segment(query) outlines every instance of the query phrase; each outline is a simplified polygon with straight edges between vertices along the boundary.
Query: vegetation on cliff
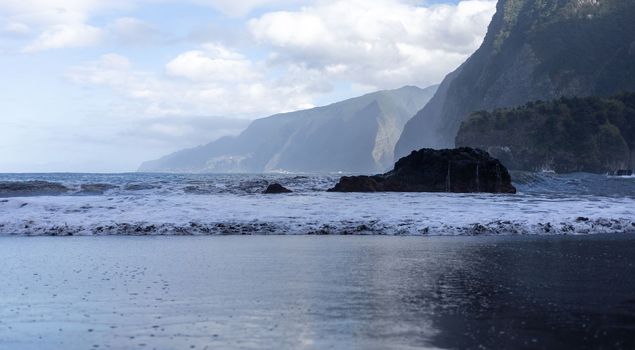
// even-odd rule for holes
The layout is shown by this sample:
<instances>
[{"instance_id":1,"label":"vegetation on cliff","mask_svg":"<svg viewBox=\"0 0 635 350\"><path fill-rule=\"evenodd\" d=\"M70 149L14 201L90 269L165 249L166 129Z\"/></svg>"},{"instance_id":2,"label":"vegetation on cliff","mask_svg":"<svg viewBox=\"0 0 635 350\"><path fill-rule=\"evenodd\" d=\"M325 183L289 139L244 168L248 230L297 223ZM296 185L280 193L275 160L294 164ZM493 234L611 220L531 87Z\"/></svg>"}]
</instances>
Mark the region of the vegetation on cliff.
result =
<instances>
[{"instance_id":1,"label":"vegetation on cliff","mask_svg":"<svg viewBox=\"0 0 635 350\"><path fill-rule=\"evenodd\" d=\"M550 100L562 97L587 96L609 97L623 91L635 91L635 0L499 0L496 13L492 20L482 46L458 69L447 76L430 102L407 123L395 150L396 158L406 155L412 150L424 147L439 148L452 147L462 121L474 111L514 107L536 100Z\"/></svg>"},{"instance_id":2,"label":"vegetation on cliff","mask_svg":"<svg viewBox=\"0 0 635 350\"><path fill-rule=\"evenodd\" d=\"M532 170L551 169L559 173L572 172L589 172L602 173L615 170L635 167L635 93L622 93L609 98L590 97L584 98L561 98L556 100L531 102L521 107L495 110L491 112L483 111L473 113L470 118L463 122L456 138L456 145L475 147L483 149L502 161L508 168L516 170Z\"/></svg>"}]
</instances>

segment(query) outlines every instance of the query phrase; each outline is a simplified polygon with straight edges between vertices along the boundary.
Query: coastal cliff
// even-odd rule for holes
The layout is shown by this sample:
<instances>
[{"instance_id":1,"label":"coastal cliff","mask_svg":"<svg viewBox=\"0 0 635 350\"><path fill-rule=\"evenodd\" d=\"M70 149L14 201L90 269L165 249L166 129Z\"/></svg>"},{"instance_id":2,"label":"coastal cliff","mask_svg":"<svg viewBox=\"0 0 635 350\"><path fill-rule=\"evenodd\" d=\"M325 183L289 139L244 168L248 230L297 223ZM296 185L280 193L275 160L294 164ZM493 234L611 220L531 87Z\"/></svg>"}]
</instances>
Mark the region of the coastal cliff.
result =
<instances>
[{"instance_id":1,"label":"coastal cliff","mask_svg":"<svg viewBox=\"0 0 635 350\"><path fill-rule=\"evenodd\" d=\"M399 89L380 91L321 107L271 116L253 121L249 127L238 136L222 138L203 146L184 150L142 164L138 171L147 172L242 173L277 172L349 172L366 173L384 171L394 164L393 150L407 120L429 100L436 90L436 86L421 89L413 86L407 86Z\"/></svg>"},{"instance_id":2,"label":"coastal cliff","mask_svg":"<svg viewBox=\"0 0 635 350\"><path fill-rule=\"evenodd\" d=\"M519 106L530 101L556 99L561 97L586 96L606 97L624 91L635 91L635 1L628 0L500 0L482 46L463 64L445 78L432 100L408 122L395 149L396 158L407 155L410 151L424 147L435 148L453 147L457 133L462 121L476 111Z\"/></svg>"}]
</instances>

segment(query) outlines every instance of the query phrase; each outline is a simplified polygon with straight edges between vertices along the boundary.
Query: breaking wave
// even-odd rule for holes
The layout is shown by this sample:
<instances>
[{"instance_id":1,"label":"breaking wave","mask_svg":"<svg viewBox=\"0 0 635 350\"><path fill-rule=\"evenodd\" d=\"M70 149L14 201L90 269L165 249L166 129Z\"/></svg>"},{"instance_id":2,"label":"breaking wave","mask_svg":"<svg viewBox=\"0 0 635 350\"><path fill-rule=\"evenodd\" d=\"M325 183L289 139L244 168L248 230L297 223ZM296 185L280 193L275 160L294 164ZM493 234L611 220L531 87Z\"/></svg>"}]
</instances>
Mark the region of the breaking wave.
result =
<instances>
[{"instance_id":1,"label":"breaking wave","mask_svg":"<svg viewBox=\"0 0 635 350\"><path fill-rule=\"evenodd\" d=\"M347 221L326 223L268 222L228 222L220 223L191 222L184 224L136 222L123 222L106 224L96 223L84 225L53 224L45 225L30 220L11 224L0 224L0 232L13 232L5 235L44 236L92 236L115 235L137 236L158 235L193 236L216 235L406 235L410 236L463 235L572 235L618 233L635 233L635 222L628 219L596 219L583 218L576 220L554 224L550 222L539 222L535 224L498 220L491 222L469 224L464 226L448 224L437 226L423 226L419 227L405 223L389 224L376 221Z\"/></svg>"},{"instance_id":2,"label":"breaking wave","mask_svg":"<svg viewBox=\"0 0 635 350\"><path fill-rule=\"evenodd\" d=\"M0 197L9 197L32 196L59 195L67 192L69 189L61 184L45 181L32 180L30 181L0 181Z\"/></svg>"},{"instance_id":3,"label":"breaking wave","mask_svg":"<svg viewBox=\"0 0 635 350\"><path fill-rule=\"evenodd\" d=\"M63 236L70 235L273 235L296 234L411 235L494 235L635 233L635 178L617 178L588 174L558 175L552 174L514 173L513 177L520 194L510 195L426 193L401 193L349 194L324 192L336 183L340 175L184 175L138 174L96 175L92 174L0 175L0 229L0 235L39 235ZM262 195L262 191L270 182L278 182L295 191L289 195Z\"/></svg>"}]
</instances>

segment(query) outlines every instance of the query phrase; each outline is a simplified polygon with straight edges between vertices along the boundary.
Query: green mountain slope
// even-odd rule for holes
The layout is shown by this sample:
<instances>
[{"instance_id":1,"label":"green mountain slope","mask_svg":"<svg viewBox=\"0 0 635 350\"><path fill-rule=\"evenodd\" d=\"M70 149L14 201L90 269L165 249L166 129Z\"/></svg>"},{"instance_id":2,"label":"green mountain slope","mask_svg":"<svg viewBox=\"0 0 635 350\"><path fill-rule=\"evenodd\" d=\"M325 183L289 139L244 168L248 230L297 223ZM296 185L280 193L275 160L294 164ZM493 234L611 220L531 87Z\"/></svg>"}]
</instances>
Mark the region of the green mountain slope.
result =
<instances>
[{"instance_id":1,"label":"green mountain slope","mask_svg":"<svg viewBox=\"0 0 635 350\"><path fill-rule=\"evenodd\" d=\"M563 98L548 102L533 102L521 107L509 109L499 109L492 112L483 111L475 113L462 124L456 139L456 145L481 148L498 158L510 169L534 171L544 169L551 169L557 172L590 172L603 173L620 169L635 169L635 93L623 93L611 98Z\"/></svg>"},{"instance_id":2,"label":"green mountain slope","mask_svg":"<svg viewBox=\"0 0 635 350\"><path fill-rule=\"evenodd\" d=\"M635 1L629 0L500 0L482 46L456 71L448 75L431 101L408 122L396 147L395 154L399 157L422 147L442 148L454 146L455 137L462 121L475 111L518 106L530 101L555 99L565 96L609 96L622 91L635 91Z\"/></svg>"}]
</instances>

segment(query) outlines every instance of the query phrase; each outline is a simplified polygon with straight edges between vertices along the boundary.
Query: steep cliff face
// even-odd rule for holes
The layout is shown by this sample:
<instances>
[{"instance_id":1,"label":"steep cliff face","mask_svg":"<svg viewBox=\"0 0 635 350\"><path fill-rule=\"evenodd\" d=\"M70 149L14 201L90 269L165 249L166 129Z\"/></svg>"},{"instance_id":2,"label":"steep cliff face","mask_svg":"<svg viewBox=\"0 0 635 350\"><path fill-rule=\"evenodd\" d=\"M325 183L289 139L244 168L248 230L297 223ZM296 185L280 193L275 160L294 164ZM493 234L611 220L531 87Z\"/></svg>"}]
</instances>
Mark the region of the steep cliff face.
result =
<instances>
[{"instance_id":1,"label":"steep cliff face","mask_svg":"<svg viewBox=\"0 0 635 350\"><path fill-rule=\"evenodd\" d=\"M607 96L622 91L635 91L635 1L629 0L500 0L482 46L457 70L446 77L432 100L407 123L395 150L396 158L423 147L442 148L454 146L454 139L462 121L474 111L516 106L535 100L548 100L566 96Z\"/></svg>"},{"instance_id":2,"label":"steep cliff face","mask_svg":"<svg viewBox=\"0 0 635 350\"><path fill-rule=\"evenodd\" d=\"M623 93L610 98L589 97L585 98L564 98L547 102L540 101L528 103L524 106L511 109L498 109L491 112L483 111L475 113L461 124L456 140L456 145L475 147L485 150L499 159L510 169L532 171L548 169L563 173L570 172L587 172L604 173L622 169L635 169L635 93Z\"/></svg>"},{"instance_id":3,"label":"steep cliff face","mask_svg":"<svg viewBox=\"0 0 635 350\"><path fill-rule=\"evenodd\" d=\"M262 172L281 171L304 172L330 172L339 171L365 173L383 171L392 166L394 147L408 119L428 102L436 90L436 86L423 89L410 86L395 90L381 91L322 107L278 115L256 120L238 137L227 137L197 148L180 151L157 160L144 163L138 170L148 172Z\"/></svg>"}]
</instances>

